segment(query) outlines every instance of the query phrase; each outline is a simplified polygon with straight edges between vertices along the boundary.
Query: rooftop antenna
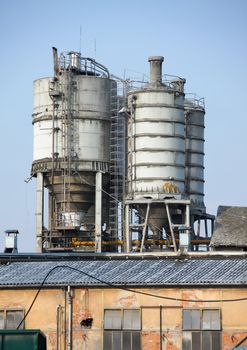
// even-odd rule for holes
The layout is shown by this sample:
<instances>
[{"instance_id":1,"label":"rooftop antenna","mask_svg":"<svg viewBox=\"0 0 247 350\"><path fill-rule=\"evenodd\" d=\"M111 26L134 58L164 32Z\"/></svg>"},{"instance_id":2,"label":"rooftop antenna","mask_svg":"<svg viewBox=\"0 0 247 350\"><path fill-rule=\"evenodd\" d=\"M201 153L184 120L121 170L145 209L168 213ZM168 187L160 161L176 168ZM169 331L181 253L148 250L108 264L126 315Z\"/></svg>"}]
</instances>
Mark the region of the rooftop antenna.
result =
<instances>
[{"instance_id":1,"label":"rooftop antenna","mask_svg":"<svg viewBox=\"0 0 247 350\"><path fill-rule=\"evenodd\" d=\"M79 52L81 55L81 37L82 33L81 24L80 26L80 37L79 48Z\"/></svg>"},{"instance_id":2,"label":"rooftop antenna","mask_svg":"<svg viewBox=\"0 0 247 350\"><path fill-rule=\"evenodd\" d=\"M94 39L94 58L96 61L96 39Z\"/></svg>"}]
</instances>

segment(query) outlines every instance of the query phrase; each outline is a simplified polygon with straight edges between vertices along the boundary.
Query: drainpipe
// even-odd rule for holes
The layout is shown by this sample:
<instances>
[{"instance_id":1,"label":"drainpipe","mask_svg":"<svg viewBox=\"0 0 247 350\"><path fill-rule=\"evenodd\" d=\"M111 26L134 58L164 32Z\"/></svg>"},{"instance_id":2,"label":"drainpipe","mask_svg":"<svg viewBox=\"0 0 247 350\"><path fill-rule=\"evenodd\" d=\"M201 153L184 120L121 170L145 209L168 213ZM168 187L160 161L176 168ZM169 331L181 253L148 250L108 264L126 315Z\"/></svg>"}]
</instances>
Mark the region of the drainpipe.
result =
<instances>
[{"instance_id":1,"label":"drainpipe","mask_svg":"<svg viewBox=\"0 0 247 350\"><path fill-rule=\"evenodd\" d=\"M68 339L67 348L68 350L72 350L72 291L70 286L69 285L67 289L68 305Z\"/></svg>"},{"instance_id":2,"label":"drainpipe","mask_svg":"<svg viewBox=\"0 0 247 350\"><path fill-rule=\"evenodd\" d=\"M57 350L61 349L60 348L60 321L61 309L61 305L58 305L57 308L57 313L56 317L57 321Z\"/></svg>"},{"instance_id":3,"label":"drainpipe","mask_svg":"<svg viewBox=\"0 0 247 350\"><path fill-rule=\"evenodd\" d=\"M163 348L163 342L162 327L162 322L163 324L162 315L162 305L160 305L160 311L159 309L160 313L160 350L164 349Z\"/></svg>"}]
</instances>

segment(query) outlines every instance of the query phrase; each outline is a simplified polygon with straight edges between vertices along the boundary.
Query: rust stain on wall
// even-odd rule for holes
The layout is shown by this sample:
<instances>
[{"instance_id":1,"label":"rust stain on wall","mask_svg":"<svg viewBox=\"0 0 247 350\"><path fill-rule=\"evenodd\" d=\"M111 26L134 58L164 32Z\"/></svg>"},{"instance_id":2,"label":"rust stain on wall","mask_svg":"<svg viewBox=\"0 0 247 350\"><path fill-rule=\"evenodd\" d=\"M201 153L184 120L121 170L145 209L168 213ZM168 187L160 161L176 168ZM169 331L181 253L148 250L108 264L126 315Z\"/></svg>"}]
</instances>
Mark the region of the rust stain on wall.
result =
<instances>
[{"instance_id":1,"label":"rust stain on wall","mask_svg":"<svg viewBox=\"0 0 247 350\"><path fill-rule=\"evenodd\" d=\"M168 332L164 332L162 337L163 345L163 350L180 350L181 346L180 345L180 341L181 337L180 337L179 333L172 332L166 331Z\"/></svg>"},{"instance_id":2,"label":"rust stain on wall","mask_svg":"<svg viewBox=\"0 0 247 350\"><path fill-rule=\"evenodd\" d=\"M160 348L160 336L159 332L143 332L142 335L142 350L159 350Z\"/></svg>"},{"instance_id":3,"label":"rust stain on wall","mask_svg":"<svg viewBox=\"0 0 247 350\"><path fill-rule=\"evenodd\" d=\"M183 301L183 307L195 307L199 308L203 306L203 303L200 298L199 299L194 291L185 291L181 293L181 298L187 300L197 300L192 302L188 301Z\"/></svg>"},{"instance_id":4,"label":"rust stain on wall","mask_svg":"<svg viewBox=\"0 0 247 350\"><path fill-rule=\"evenodd\" d=\"M230 350L235 346L243 339L247 336L247 331L245 332L222 332L222 350ZM247 340L241 344L241 346L246 345L247 345ZM247 326L247 323L246 324Z\"/></svg>"},{"instance_id":5,"label":"rust stain on wall","mask_svg":"<svg viewBox=\"0 0 247 350\"><path fill-rule=\"evenodd\" d=\"M48 347L51 350L56 350L57 348L57 337L56 332L55 332L50 331L46 332Z\"/></svg>"},{"instance_id":6,"label":"rust stain on wall","mask_svg":"<svg viewBox=\"0 0 247 350\"><path fill-rule=\"evenodd\" d=\"M123 297L119 299L119 303L122 307L126 308L130 308L136 305L136 300L137 302L136 296L137 295L133 294L126 297Z\"/></svg>"}]
</instances>

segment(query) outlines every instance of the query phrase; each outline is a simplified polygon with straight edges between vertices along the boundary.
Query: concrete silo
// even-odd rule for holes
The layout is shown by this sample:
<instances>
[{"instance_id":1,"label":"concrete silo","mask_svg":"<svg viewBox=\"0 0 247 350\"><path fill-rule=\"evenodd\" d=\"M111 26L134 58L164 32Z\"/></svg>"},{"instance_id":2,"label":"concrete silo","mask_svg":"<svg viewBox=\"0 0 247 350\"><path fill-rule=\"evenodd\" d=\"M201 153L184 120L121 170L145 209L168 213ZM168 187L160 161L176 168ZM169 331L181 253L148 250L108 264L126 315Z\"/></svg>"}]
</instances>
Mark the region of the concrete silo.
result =
<instances>
[{"instance_id":1,"label":"concrete silo","mask_svg":"<svg viewBox=\"0 0 247 350\"><path fill-rule=\"evenodd\" d=\"M193 94L187 94L185 101L185 114L186 136L186 158L185 162L186 178L186 192L191 200L192 206L200 210L205 211L204 198L204 130L205 126L204 125L205 112L204 99L200 98Z\"/></svg>"},{"instance_id":2,"label":"concrete silo","mask_svg":"<svg viewBox=\"0 0 247 350\"><path fill-rule=\"evenodd\" d=\"M209 245L209 236L207 226L207 220L211 220L211 231L213 226L214 216L207 214L204 202L204 119L205 111L203 99L199 99L193 94L185 95L184 90L185 79L167 75L162 75L163 56L153 56L149 58L150 64L150 80L137 87L131 86L127 94L127 104L125 112L127 127L127 147L126 164L127 174L125 202L125 247L126 251L160 250L173 249L174 251L196 249L200 245ZM200 225L201 220L205 220L205 228L201 236ZM196 220L198 224L195 231Z\"/></svg>"},{"instance_id":3,"label":"concrete silo","mask_svg":"<svg viewBox=\"0 0 247 350\"><path fill-rule=\"evenodd\" d=\"M162 67L163 57L155 56L149 58L150 66L150 82L138 89L130 89L127 96L128 100L127 159L126 212L126 243L128 251L131 238L131 231L135 230L141 233L142 240L141 249L142 251L148 226L152 230L154 238L162 242L162 231L163 227L171 235L172 241L171 245L176 249L174 226L189 226L189 201L186 196L185 189L185 129L184 106L184 93L183 88L185 80L180 78L167 84L162 81ZM140 219L138 224L132 222L129 216L133 210L137 210Z\"/></svg>"},{"instance_id":4,"label":"concrete silo","mask_svg":"<svg viewBox=\"0 0 247 350\"><path fill-rule=\"evenodd\" d=\"M58 59L57 50L53 47L54 63L54 77L42 78L34 81L34 101L33 116L34 138L34 154L32 168L32 176L37 177L37 198L36 223L37 251L63 249L73 249L82 240L92 242L91 246L95 246L95 251L101 251L101 225L108 220L107 206L107 200L102 194L107 188L109 180L110 143L110 125L111 111L110 107L111 87L111 81L108 70L104 66L89 58L82 57L80 53L74 52L62 53ZM44 188L48 189L48 227L44 227ZM102 200L106 202L102 211Z\"/></svg>"}]
</instances>

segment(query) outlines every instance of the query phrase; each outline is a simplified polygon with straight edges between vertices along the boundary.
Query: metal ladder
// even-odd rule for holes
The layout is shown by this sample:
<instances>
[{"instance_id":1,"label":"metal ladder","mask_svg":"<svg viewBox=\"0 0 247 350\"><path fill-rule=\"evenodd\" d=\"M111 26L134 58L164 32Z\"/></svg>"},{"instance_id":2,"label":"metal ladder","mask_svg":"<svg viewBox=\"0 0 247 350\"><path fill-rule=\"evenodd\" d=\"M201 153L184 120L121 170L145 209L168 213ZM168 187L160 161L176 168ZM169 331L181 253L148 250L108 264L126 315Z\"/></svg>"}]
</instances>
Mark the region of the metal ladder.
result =
<instances>
[{"instance_id":1,"label":"metal ladder","mask_svg":"<svg viewBox=\"0 0 247 350\"><path fill-rule=\"evenodd\" d=\"M123 132L124 134L123 116L118 113L121 108L123 104L123 96L120 96L124 93L119 94L119 90L124 88L120 85L123 83L113 80L111 88L111 118L110 141L110 205L109 222L111 234L111 240L115 240L118 239L119 232L122 228L122 216L120 212L121 210L121 203L123 199L123 189L124 173L123 169L124 159L124 151L123 147L124 137Z\"/></svg>"}]
</instances>

